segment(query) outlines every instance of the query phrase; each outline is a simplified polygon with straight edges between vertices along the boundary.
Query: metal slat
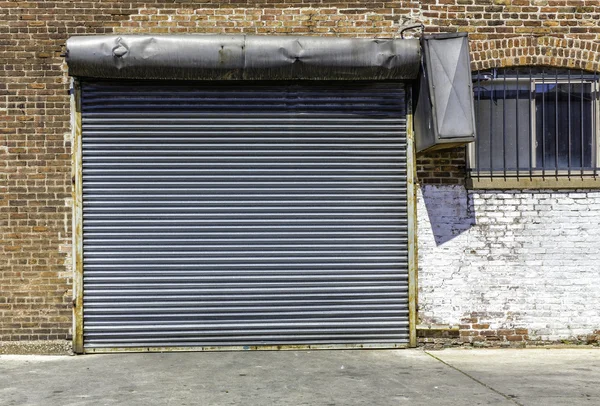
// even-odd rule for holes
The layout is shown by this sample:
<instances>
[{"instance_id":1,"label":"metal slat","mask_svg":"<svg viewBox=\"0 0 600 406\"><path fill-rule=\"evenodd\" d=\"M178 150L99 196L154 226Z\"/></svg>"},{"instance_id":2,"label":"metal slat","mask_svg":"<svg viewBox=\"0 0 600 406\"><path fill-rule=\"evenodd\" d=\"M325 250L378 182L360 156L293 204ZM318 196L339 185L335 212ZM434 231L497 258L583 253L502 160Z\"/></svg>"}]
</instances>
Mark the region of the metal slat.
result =
<instances>
[{"instance_id":1,"label":"metal slat","mask_svg":"<svg viewBox=\"0 0 600 406\"><path fill-rule=\"evenodd\" d=\"M402 83L238 83L221 85L156 82L84 82L82 93L84 322L84 346L89 349L156 347L163 348L274 345L399 345L408 343L408 251L406 175L406 118L404 89Z\"/></svg>"}]
</instances>

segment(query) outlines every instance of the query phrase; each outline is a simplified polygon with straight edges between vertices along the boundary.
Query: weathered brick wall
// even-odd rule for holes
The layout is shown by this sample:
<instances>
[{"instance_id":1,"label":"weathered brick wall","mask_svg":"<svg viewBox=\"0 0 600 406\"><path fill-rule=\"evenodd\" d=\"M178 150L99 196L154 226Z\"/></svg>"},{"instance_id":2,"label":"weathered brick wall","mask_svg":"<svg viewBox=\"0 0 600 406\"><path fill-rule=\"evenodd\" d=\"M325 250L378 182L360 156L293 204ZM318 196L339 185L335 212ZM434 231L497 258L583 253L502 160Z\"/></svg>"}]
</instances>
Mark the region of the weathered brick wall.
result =
<instances>
[{"instance_id":1,"label":"weathered brick wall","mask_svg":"<svg viewBox=\"0 0 600 406\"><path fill-rule=\"evenodd\" d=\"M506 0L350 1L308 1L304 0L262 1L136 1L124 2L76 1L0 1L0 125L1 144L0 151L1 182L0 189L0 340L63 339L69 337L71 322L71 177L68 78L62 54L66 40L70 35L125 33L223 33L329 35L364 37L389 37L397 35L401 26L416 22L425 22L428 32L466 30L472 35L474 67L537 63L585 66L591 58L597 63L598 41L599 1ZM421 183L461 184L464 180L462 150L425 157L419 161ZM518 42L507 42L509 37L517 38ZM444 170L457 164L459 169Z\"/></svg>"},{"instance_id":2,"label":"weathered brick wall","mask_svg":"<svg viewBox=\"0 0 600 406\"><path fill-rule=\"evenodd\" d=\"M395 35L399 23L410 19L419 3L358 1L342 2L315 1L308 3L296 0L251 2L232 0L199 2L171 1L156 2L138 1L129 2L85 1L0 1L0 104L0 133L2 137L0 152L1 177L0 190L1 224L0 247L0 341L14 340L64 339L69 337L72 323L71 212L71 149L68 87L69 81L62 55L68 36L119 33L222 33L332 35L367 37L389 37Z\"/></svg>"},{"instance_id":3,"label":"weathered brick wall","mask_svg":"<svg viewBox=\"0 0 600 406\"><path fill-rule=\"evenodd\" d=\"M421 331L422 342L467 343L519 343L543 340L568 340L580 342L597 342L600 338L600 290L592 280L600 276L600 244L598 237L600 210L597 193L591 191L574 193L543 191L478 192L465 190L465 152L463 148L421 156L418 160L418 175L421 188L418 201L419 231L419 316L424 325L454 325L455 331ZM455 30L470 32L472 69L512 66L551 66L600 71L600 3L541 0L485 1L459 0L447 3L442 1L424 2L421 15L430 32ZM462 165L447 165L460 160Z\"/></svg>"},{"instance_id":4,"label":"weathered brick wall","mask_svg":"<svg viewBox=\"0 0 600 406\"><path fill-rule=\"evenodd\" d=\"M420 184L443 185L465 185L466 181L466 151L465 147L459 147L454 149L437 151L420 154L417 158L417 179Z\"/></svg>"},{"instance_id":5,"label":"weathered brick wall","mask_svg":"<svg viewBox=\"0 0 600 406\"><path fill-rule=\"evenodd\" d=\"M420 190L418 207L419 245L419 314L422 324L447 324L459 326L460 342L497 341L575 340L580 341L597 340L600 328L600 286L597 282L600 274L600 191L588 190L564 191L540 190L470 191L461 186L444 186L426 185Z\"/></svg>"}]
</instances>

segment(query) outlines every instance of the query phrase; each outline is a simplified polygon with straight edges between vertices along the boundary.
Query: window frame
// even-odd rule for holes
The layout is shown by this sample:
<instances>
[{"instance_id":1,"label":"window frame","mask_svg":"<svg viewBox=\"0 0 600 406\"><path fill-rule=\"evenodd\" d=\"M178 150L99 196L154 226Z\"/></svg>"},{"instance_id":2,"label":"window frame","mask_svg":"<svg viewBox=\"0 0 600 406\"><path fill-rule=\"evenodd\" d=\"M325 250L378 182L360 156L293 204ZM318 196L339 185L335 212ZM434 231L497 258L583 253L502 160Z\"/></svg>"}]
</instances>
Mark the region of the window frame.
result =
<instances>
[{"instance_id":1,"label":"window frame","mask_svg":"<svg viewBox=\"0 0 600 406\"><path fill-rule=\"evenodd\" d=\"M530 161L527 169L521 169L518 163L518 148L516 155L517 166L516 170L507 170L505 164L503 169L494 169L492 164L490 169L482 169L477 166L477 142L479 138L479 133L475 142L469 143L466 147L467 186L474 188L586 188L591 187L600 189L600 75L596 72L589 72L581 71L576 76L569 69L566 76L563 68L543 68L541 72L531 73L535 67L520 67L525 70L527 74L520 74L517 66L516 75L504 72L498 75L498 69L492 69L493 77L489 78L484 74L485 81L481 80L482 74L478 71L473 74L473 89L481 88L483 83L492 83L503 86L511 84L529 83L529 131L528 138L530 143L528 154ZM547 83L558 84L589 84L592 96L591 107L592 126L591 169L580 168L561 168L557 163L555 168L546 167L536 168L538 150L536 120L536 86ZM474 94L475 106L481 101L480 94ZM506 162L506 155L503 149L502 156ZM477 116L475 125L479 125ZM494 156L490 150L490 159ZM555 140L559 139L555 133ZM512 120L517 116L513 115Z\"/></svg>"}]
</instances>

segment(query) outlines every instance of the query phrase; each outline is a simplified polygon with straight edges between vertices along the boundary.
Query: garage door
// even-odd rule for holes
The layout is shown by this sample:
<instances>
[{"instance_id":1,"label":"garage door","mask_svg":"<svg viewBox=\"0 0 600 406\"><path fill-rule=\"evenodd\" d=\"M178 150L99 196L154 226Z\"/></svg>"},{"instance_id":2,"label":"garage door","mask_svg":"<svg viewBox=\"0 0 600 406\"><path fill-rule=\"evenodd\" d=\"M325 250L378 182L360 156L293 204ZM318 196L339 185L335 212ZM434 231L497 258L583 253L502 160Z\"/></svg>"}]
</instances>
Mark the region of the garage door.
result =
<instances>
[{"instance_id":1,"label":"garage door","mask_svg":"<svg viewBox=\"0 0 600 406\"><path fill-rule=\"evenodd\" d=\"M85 349L278 345L378 345L391 347L408 342L408 289L406 183L406 116L403 84L387 82L371 83L323 82L262 83L100 82L82 83L84 342Z\"/></svg>"}]
</instances>

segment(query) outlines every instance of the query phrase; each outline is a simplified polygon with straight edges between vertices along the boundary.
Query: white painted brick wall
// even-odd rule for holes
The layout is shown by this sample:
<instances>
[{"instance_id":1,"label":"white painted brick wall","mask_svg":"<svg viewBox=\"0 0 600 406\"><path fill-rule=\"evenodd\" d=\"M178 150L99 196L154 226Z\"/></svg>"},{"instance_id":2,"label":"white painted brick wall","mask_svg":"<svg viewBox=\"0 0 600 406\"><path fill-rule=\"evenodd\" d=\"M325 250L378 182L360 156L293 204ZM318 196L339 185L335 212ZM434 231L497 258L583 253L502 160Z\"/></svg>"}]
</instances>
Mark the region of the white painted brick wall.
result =
<instances>
[{"instance_id":1,"label":"white painted brick wall","mask_svg":"<svg viewBox=\"0 0 600 406\"><path fill-rule=\"evenodd\" d=\"M516 191L467 191L463 186L446 186L424 185L418 195L419 283L419 316L424 323L458 324L474 312L482 313L491 324L489 329L527 328L531 339L554 340L567 339L589 334L600 329L600 191L587 190L569 191L520 190Z\"/></svg>"}]
</instances>

